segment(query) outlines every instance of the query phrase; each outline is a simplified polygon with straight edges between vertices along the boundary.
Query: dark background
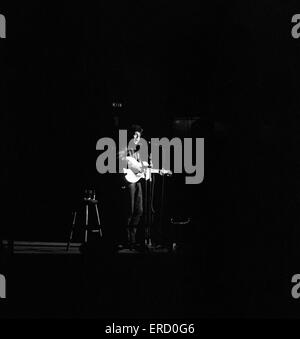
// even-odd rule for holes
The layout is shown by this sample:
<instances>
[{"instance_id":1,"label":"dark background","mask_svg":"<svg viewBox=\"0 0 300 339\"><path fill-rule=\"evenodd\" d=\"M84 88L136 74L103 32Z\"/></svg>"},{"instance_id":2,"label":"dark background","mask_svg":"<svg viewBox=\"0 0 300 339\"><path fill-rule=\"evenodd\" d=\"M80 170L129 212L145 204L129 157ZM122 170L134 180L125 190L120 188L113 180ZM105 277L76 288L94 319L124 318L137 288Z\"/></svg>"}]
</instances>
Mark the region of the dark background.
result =
<instances>
[{"instance_id":1,"label":"dark background","mask_svg":"<svg viewBox=\"0 0 300 339\"><path fill-rule=\"evenodd\" d=\"M136 121L143 126L148 137L185 135L205 138L205 180L199 185L184 186L182 177L169 179L167 190L169 215L176 214L193 217L193 224L188 232L196 257L201 251L207 268L205 279L233 289L228 298L247 314L285 316L299 314L299 305L290 296L291 276L299 271L299 229L298 120L300 106L298 88L300 42L291 37L291 17L300 10L295 1L212 1L198 4L164 1L157 3L130 1L102 1L97 4L78 3L53 5L49 3L21 3L17 6L3 5L0 10L7 18L7 39L0 40L1 130L1 144L2 158L0 183L3 200L1 218L2 234L18 240L66 241L75 204L86 186L96 187L105 224L112 238L120 224L117 213L120 209L118 188L114 175L98 175L95 165L98 154L95 147L98 138L116 135L116 120L121 127ZM173 130L174 121L178 118L196 121L190 130ZM122 108L113 108L112 102L122 102Z\"/></svg>"}]
</instances>

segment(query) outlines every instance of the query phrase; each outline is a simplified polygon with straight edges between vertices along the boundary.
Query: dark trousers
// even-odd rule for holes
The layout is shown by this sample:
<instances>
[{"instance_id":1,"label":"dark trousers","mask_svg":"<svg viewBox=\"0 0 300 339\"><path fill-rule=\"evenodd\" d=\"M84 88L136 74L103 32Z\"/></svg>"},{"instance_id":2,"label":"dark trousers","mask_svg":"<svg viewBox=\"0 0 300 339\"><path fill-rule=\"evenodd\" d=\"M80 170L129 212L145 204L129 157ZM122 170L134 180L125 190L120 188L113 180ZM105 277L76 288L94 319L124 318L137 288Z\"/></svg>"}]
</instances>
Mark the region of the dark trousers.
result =
<instances>
[{"instance_id":1,"label":"dark trousers","mask_svg":"<svg viewBox=\"0 0 300 339\"><path fill-rule=\"evenodd\" d=\"M141 182L136 182L138 183L129 184L127 188L128 192L128 210L127 227L131 227L136 228L138 225L142 216L143 212L143 202L142 187Z\"/></svg>"}]
</instances>

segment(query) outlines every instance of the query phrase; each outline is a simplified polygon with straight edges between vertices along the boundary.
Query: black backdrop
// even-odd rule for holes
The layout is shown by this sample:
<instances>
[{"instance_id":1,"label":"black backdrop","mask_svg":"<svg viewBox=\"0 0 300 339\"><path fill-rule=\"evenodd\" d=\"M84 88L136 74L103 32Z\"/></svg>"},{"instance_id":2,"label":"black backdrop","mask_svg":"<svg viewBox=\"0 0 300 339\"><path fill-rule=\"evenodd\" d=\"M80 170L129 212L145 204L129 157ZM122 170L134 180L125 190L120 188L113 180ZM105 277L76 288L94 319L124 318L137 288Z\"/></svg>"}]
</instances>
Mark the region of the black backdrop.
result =
<instances>
[{"instance_id":1,"label":"black backdrop","mask_svg":"<svg viewBox=\"0 0 300 339\"><path fill-rule=\"evenodd\" d=\"M177 117L199 117L199 122L194 127L192 136L205 137L205 180L198 186L168 185L169 203L175 211L177 206L193 217L197 236L206 245L211 271L223 282L239 281L250 294L268 295L275 305L279 300L289 300L290 276L296 273L299 243L298 190L298 118L299 114L298 77L299 42L291 37L291 17L298 9L295 2L266 1L232 2L214 1L196 6L166 1L155 4L150 3L102 2L96 4L76 3L68 4L25 3L0 7L0 11L7 16L7 38L0 41L1 78L1 149L3 154L0 179L3 204L1 227L4 233L16 239L39 240L66 240L74 202L86 186L95 186L102 201L104 218L113 230L115 223L113 218L118 210L114 178L96 173L95 165L97 154L95 147L97 139L116 133L114 116L119 117L122 126L129 122L141 123L149 136L172 136L173 120ZM112 102L123 102L123 108L112 108Z\"/></svg>"}]
</instances>

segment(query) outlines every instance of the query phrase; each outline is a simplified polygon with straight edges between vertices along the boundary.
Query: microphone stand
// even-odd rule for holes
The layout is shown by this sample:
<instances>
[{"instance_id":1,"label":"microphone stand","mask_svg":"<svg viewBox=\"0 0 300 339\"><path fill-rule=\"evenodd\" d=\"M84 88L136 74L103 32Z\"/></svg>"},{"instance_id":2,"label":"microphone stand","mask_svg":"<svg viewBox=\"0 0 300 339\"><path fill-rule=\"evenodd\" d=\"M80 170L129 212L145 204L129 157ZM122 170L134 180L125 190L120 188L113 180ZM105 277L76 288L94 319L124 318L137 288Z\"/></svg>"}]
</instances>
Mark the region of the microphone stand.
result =
<instances>
[{"instance_id":1,"label":"microphone stand","mask_svg":"<svg viewBox=\"0 0 300 339\"><path fill-rule=\"evenodd\" d=\"M152 213L151 209L152 201L152 193L153 195L152 188L152 176L150 162L151 164L151 156L148 156L148 165L149 165L146 170L147 171L146 176L146 178L149 177L149 179L145 181L145 206L146 210L145 235L145 245L147 248L152 247L151 233L152 219Z\"/></svg>"}]
</instances>

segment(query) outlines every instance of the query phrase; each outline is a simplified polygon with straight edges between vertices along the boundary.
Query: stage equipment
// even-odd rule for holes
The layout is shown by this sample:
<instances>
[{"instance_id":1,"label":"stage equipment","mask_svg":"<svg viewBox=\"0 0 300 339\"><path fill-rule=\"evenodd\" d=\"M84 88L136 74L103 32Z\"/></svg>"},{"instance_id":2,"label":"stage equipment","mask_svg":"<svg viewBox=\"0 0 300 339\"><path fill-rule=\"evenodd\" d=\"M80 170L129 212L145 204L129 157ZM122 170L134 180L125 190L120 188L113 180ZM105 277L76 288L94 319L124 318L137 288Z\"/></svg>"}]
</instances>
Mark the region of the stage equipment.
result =
<instances>
[{"instance_id":1,"label":"stage equipment","mask_svg":"<svg viewBox=\"0 0 300 339\"><path fill-rule=\"evenodd\" d=\"M103 236L102 225L101 225L99 212L98 205L98 201L96 198L96 194L95 189L86 189L84 193L83 201L85 209L85 213L84 217L85 221L84 226L84 243L87 243L88 239L88 233L90 232L94 233L95 232L99 233L100 238L104 237ZM66 250L68 251L69 249L70 244L73 238L74 230L75 230L78 211L74 211L73 214L73 218L71 230L70 232ZM89 214L91 211L91 209L95 211L96 215L97 225L91 225L89 221Z\"/></svg>"}]
</instances>

